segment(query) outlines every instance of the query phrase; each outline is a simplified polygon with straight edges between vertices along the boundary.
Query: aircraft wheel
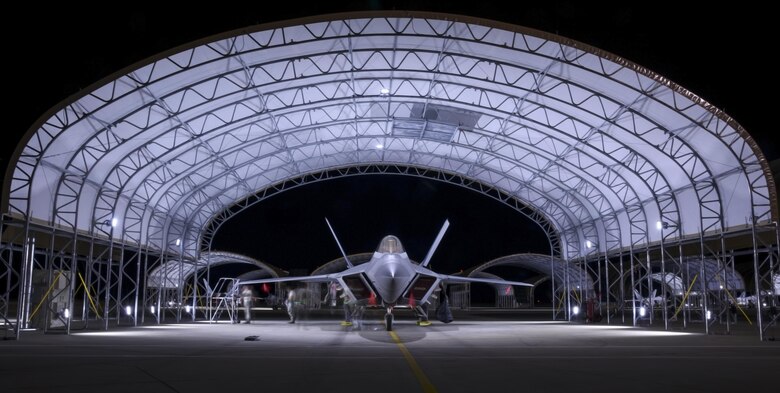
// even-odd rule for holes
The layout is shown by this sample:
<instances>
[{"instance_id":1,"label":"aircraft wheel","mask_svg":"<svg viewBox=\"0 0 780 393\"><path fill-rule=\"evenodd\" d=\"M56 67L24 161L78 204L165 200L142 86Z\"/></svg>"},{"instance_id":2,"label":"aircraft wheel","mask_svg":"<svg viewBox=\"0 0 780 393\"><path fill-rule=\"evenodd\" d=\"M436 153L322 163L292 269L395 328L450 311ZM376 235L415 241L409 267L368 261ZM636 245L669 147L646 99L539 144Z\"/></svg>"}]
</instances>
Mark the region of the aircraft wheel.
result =
<instances>
[{"instance_id":1,"label":"aircraft wheel","mask_svg":"<svg viewBox=\"0 0 780 393\"><path fill-rule=\"evenodd\" d=\"M392 331L393 319L393 315L389 313L385 315L386 329L388 331Z\"/></svg>"}]
</instances>

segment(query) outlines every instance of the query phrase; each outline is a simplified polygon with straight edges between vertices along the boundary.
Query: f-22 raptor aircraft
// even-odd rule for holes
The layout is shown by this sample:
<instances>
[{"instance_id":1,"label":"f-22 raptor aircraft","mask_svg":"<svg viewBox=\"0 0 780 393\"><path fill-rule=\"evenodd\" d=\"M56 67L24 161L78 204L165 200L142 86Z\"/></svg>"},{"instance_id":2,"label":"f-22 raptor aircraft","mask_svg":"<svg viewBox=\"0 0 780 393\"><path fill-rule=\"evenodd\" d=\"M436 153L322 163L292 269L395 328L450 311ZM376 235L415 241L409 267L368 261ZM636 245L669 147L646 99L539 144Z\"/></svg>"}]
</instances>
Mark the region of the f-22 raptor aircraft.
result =
<instances>
[{"instance_id":1,"label":"f-22 raptor aircraft","mask_svg":"<svg viewBox=\"0 0 780 393\"><path fill-rule=\"evenodd\" d=\"M426 267L449 226L450 221L446 220L424 260L418 264L411 261L404 249L400 240L395 236L389 235L382 238L377 249L369 261L356 266L351 263L340 243L332 227L326 217L326 222L347 264L347 270L336 273L309 276L285 277L242 281L237 285L246 285L266 283L295 281L302 282L337 282L350 297L366 304L369 300L386 309L385 319L386 329L391 332L393 324L393 308L415 304L427 304L429 298L441 283L471 283L469 282L521 286L533 286L528 283L485 278L475 278L447 275L434 272Z\"/></svg>"}]
</instances>

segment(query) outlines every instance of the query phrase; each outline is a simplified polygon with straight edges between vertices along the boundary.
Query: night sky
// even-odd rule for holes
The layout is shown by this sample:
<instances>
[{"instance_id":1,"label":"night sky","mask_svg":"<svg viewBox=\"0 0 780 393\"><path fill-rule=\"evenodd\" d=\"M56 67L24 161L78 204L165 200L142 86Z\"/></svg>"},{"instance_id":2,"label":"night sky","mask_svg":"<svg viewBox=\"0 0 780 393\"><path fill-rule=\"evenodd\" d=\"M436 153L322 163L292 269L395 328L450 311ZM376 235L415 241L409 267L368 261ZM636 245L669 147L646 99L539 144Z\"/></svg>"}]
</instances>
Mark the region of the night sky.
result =
<instances>
[{"instance_id":1,"label":"night sky","mask_svg":"<svg viewBox=\"0 0 780 393\"><path fill-rule=\"evenodd\" d=\"M645 2L635 5L592 6L573 1L517 2L510 10L504 1L349 1L334 5L325 3L276 2L273 12L263 1L250 6L157 11L153 5L133 3L122 9L84 9L62 6L48 8L31 3L7 18L26 28L11 30L4 25L6 70L5 99L13 103L7 108L0 162L4 169L19 138L43 113L62 100L103 77L160 52L214 34L265 22L340 11L382 9L402 9L446 12L500 20L562 35L623 56L668 78L726 111L753 135L769 160L778 159L777 145L772 142L769 105L775 101L758 98L771 94L760 90L774 89L775 63L767 58L776 46L769 10L736 1L730 8L703 2L698 10L678 9L675 2ZM503 255L527 252L548 252L547 240L541 230L519 213L485 196L453 185L401 176L364 176L317 183L282 193L231 219L218 234L213 248L243 253L286 269L310 269L341 255L323 219L328 216L348 254L374 250L383 235L398 235L413 259L422 260L445 218L452 224L431 264L437 270L447 274Z\"/></svg>"}]
</instances>

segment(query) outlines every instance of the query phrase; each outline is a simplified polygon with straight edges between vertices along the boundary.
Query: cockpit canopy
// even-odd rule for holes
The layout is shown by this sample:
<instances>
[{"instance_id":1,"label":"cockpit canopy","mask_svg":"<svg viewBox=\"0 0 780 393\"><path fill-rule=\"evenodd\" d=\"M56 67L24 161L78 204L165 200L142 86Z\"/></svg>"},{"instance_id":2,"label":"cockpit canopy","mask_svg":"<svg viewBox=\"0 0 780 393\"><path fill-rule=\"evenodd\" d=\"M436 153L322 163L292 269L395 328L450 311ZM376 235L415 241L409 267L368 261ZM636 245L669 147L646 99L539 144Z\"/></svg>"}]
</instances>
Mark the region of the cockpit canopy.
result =
<instances>
[{"instance_id":1,"label":"cockpit canopy","mask_svg":"<svg viewBox=\"0 0 780 393\"><path fill-rule=\"evenodd\" d=\"M404 253L405 251L400 241L397 237L392 235L388 235L383 238L380 243L378 247L377 252L382 253L393 253L397 254Z\"/></svg>"}]
</instances>

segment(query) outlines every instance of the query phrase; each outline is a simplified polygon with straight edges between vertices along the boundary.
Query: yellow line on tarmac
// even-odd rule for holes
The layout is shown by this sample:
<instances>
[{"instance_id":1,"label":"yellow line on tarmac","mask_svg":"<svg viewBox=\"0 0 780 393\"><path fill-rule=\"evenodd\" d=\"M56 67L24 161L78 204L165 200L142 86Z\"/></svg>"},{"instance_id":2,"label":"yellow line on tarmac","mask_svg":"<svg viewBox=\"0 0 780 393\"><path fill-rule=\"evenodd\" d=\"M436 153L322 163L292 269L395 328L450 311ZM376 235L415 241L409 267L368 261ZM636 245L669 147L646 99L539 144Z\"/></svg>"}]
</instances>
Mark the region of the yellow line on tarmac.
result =
<instances>
[{"instance_id":1,"label":"yellow line on tarmac","mask_svg":"<svg viewBox=\"0 0 780 393\"><path fill-rule=\"evenodd\" d=\"M398 346L407 361L422 387L424 393L437 393L436 389L430 381L425 375L411 354L401 341L394 331L389 331L390 335Z\"/></svg>"}]
</instances>

